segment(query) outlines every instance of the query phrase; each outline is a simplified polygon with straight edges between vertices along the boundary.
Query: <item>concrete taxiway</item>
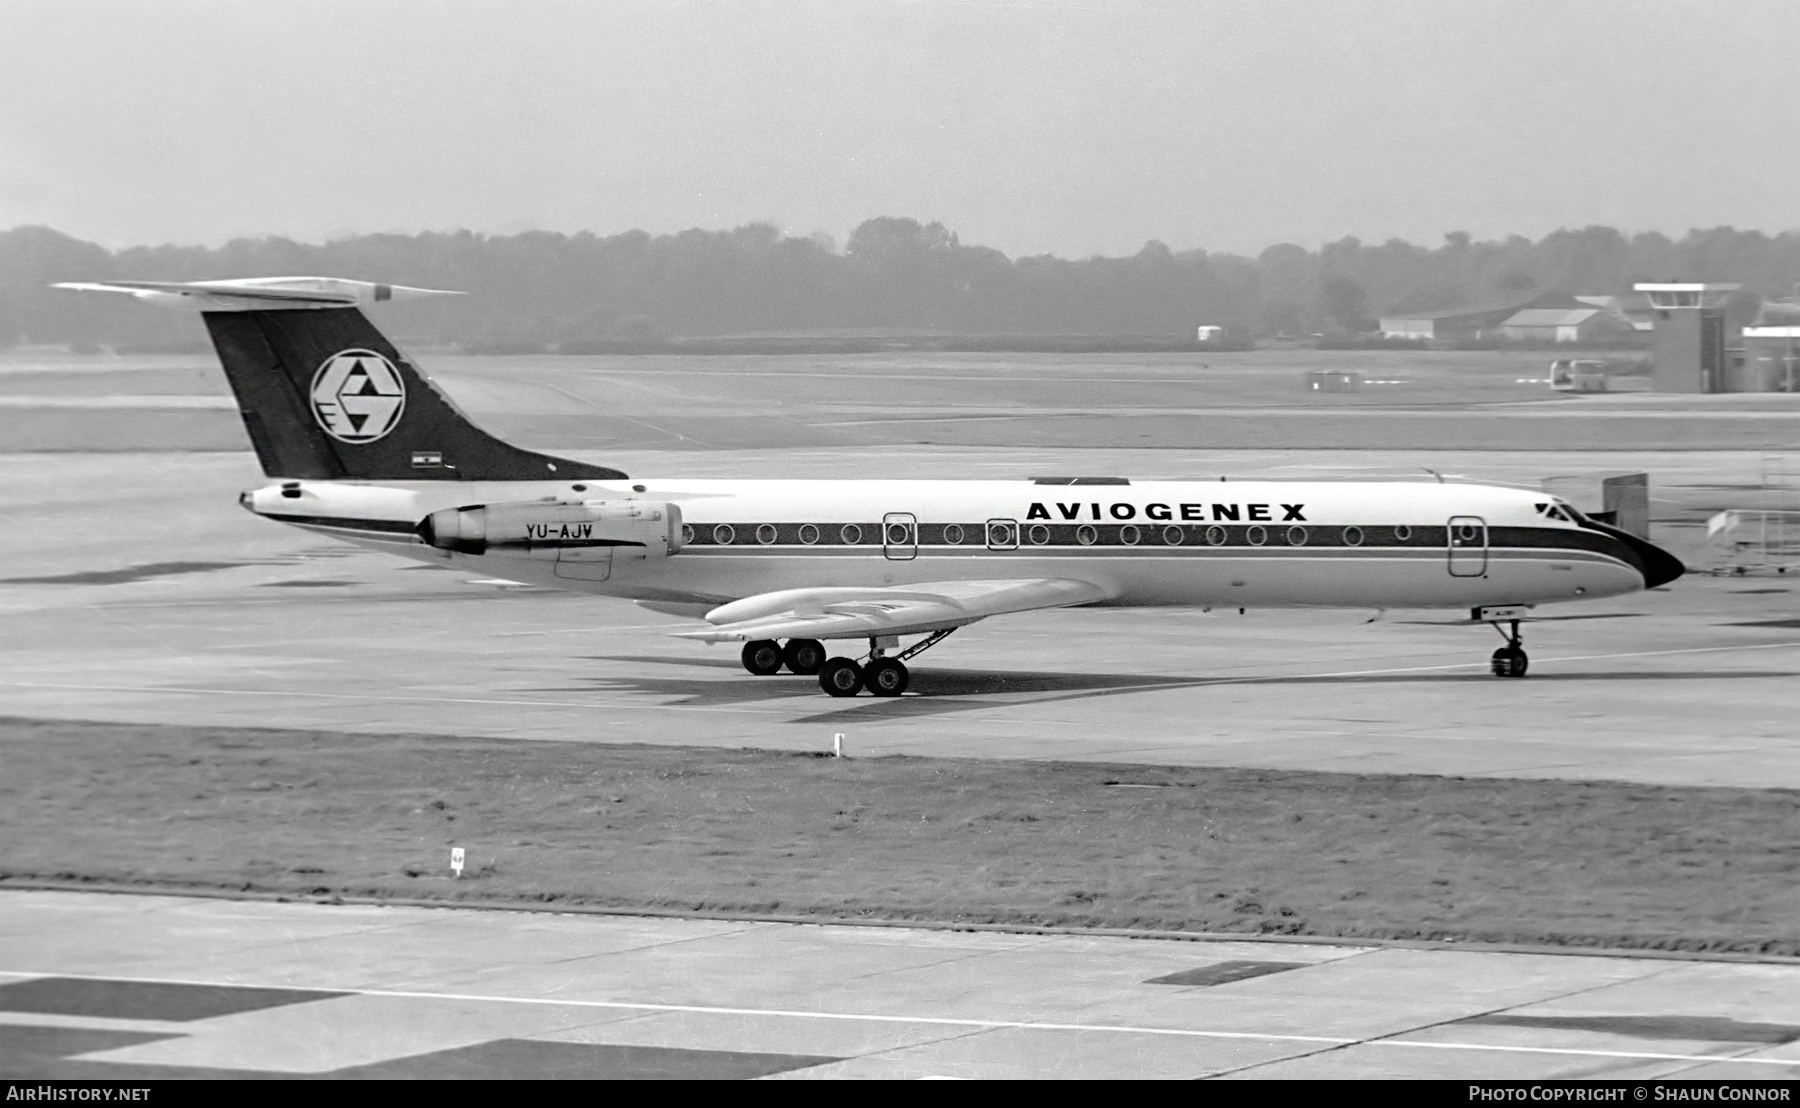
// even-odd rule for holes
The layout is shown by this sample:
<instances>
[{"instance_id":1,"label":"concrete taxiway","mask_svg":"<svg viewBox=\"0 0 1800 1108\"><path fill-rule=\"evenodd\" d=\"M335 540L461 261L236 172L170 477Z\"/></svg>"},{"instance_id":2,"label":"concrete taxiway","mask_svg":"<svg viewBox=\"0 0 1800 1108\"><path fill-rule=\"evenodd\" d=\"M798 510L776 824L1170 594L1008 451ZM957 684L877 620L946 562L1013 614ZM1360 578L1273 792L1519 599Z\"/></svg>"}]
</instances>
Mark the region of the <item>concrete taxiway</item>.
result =
<instances>
[{"instance_id":1,"label":"concrete taxiway","mask_svg":"<svg viewBox=\"0 0 1800 1108\"><path fill-rule=\"evenodd\" d=\"M1083 760L1800 788L1800 732L1791 725L1800 659L1800 590L1792 577L1686 577L1669 590L1552 610L1525 630L1533 671L1523 682L1487 676L1492 631L1445 622L1453 613L1064 611L1001 617L964 629L915 663L913 693L896 700L830 700L806 677L751 678L731 651L669 638L682 625L618 601L508 586L330 542L235 511L237 491L262 483L214 365L0 366L0 444L28 452L0 456L0 712L28 717L825 750L842 733L848 753ZM4 1077L192 1075L481 1076L1331 1076L1792 1078L1800 1067L1796 966L1250 942L1207 943L7 892L0 895L0 1062ZM1656 541L1701 562L1706 514L1728 507L1799 507L1794 471L1762 447L1796 442L1793 401L1616 397L1563 405L1514 380L1531 370L1408 362L1412 392L1294 400L1300 366L1226 365L1199 377L1182 361L965 359L451 360L442 376L473 415L520 443L613 464L636 476L1027 476L1467 478L1536 487L1554 475L1649 472Z\"/></svg>"},{"instance_id":2,"label":"concrete taxiway","mask_svg":"<svg viewBox=\"0 0 1800 1108\"><path fill-rule=\"evenodd\" d=\"M0 1075L8 1078L297 1077L415 1077L1324 1078L1387 1077L1792 1080L1800 1075L1800 965L1238 941L1192 942L1099 937L248 902L41 892L0 893Z\"/></svg>"}]
</instances>

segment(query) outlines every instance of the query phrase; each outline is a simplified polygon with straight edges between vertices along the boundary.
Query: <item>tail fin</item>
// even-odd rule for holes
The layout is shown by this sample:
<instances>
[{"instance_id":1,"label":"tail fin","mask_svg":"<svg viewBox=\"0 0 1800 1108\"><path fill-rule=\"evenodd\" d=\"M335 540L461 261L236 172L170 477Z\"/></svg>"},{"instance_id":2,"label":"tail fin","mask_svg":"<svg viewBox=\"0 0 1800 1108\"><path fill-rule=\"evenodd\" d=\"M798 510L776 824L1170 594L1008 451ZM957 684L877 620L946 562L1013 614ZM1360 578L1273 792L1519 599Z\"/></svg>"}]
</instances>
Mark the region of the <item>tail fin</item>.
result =
<instances>
[{"instance_id":1,"label":"tail fin","mask_svg":"<svg viewBox=\"0 0 1800 1108\"><path fill-rule=\"evenodd\" d=\"M200 308L266 475L277 477L322 479L427 480L619 480L627 475L615 470L532 452L505 443L476 426L353 305L359 303L442 295L442 291L331 278L260 278L246 280L175 283L127 281L64 284L65 289L125 293L165 307Z\"/></svg>"},{"instance_id":2,"label":"tail fin","mask_svg":"<svg viewBox=\"0 0 1800 1108\"><path fill-rule=\"evenodd\" d=\"M208 311L202 314L238 401L248 432L266 474L280 477L428 480L623 479L623 472L532 452L507 444L477 427L355 307L303 310Z\"/></svg>"}]
</instances>

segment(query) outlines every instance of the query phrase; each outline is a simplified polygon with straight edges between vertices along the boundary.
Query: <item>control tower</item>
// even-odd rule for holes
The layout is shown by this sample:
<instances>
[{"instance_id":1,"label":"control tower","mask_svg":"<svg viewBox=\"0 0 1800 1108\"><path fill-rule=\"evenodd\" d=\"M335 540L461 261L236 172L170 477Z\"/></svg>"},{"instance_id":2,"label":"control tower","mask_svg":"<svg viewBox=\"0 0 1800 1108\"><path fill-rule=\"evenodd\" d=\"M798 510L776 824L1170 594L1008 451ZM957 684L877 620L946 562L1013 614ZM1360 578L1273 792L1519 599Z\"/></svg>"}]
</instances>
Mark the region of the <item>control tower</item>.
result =
<instances>
[{"instance_id":1,"label":"control tower","mask_svg":"<svg viewBox=\"0 0 1800 1108\"><path fill-rule=\"evenodd\" d=\"M1712 393L1728 391L1725 348L1725 322L1722 304L1725 297L1742 286L1733 283L1638 283L1633 288L1646 294L1656 314L1653 351L1654 363L1653 388L1659 392L1686 393Z\"/></svg>"}]
</instances>

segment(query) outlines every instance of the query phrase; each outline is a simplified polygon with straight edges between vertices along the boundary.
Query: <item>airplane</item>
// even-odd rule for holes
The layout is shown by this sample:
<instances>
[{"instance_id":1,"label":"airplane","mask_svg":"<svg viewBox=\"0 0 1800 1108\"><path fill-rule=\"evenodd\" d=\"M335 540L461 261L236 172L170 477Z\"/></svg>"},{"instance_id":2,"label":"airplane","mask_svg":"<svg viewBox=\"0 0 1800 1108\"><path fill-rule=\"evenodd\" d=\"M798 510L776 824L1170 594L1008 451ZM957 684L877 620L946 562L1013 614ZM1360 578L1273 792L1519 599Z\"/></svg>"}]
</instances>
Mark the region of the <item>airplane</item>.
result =
<instances>
[{"instance_id":1,"label":"airplane","mask_svg":"<svg viewBox=\"0 0 1800 1108\"><path fill-rule=\"evenodd\" d=\"M619 470L522 449L484 432L364 315L363 305L456 293L335 278L291 278L207 281L66 283L59 288L126 293L165 307L200 309L269 485L241 493L240 504L259 516L371 548L529 584L631 599L648 610L705 621L682 637L742 644L741 663L752 675L813 674L828 695L899 697L911 684L907 662L963 626L1008 613L1077 606L1464 608L1507 640L1489 659L1493 675L1521 679L1529 668L1519 628L1537 605L1611 597L1667 584L1684 573L1681 561L1644 539L1588 517L1560 498L1519 488L1448 482L1143 481L1111 476L984 480L633 479ZM861 659L831 653L825 643L867 640Z\"/></svg>"}]
</instances>

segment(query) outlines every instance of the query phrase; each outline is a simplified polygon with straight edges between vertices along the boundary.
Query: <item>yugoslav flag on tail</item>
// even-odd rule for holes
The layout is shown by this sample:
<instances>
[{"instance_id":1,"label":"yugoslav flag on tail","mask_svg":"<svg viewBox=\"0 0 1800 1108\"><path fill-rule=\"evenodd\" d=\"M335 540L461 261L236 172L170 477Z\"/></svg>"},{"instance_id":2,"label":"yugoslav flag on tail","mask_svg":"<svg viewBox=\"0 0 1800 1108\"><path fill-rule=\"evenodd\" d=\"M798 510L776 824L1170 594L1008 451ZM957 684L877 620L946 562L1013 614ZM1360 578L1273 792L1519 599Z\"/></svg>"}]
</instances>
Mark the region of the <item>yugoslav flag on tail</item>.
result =
<instances>
[{"instance_id":1,"label":"yugoslav flag on tail","mask_svg":"<svg viewBox=\"0 0 1800 1108\"><path fill-rule=\"evenodd\" d=\"M68 289L125 293L164 307L199 309L234 392L250 438L267 476L302 479L426 480L614 480L626 477L619 471L523 450L501 441L476 426L364 316L356 305L457 293L333 278L297 277L175 283L127 281L58 284Z\"/></svg>"}]
</instances>

